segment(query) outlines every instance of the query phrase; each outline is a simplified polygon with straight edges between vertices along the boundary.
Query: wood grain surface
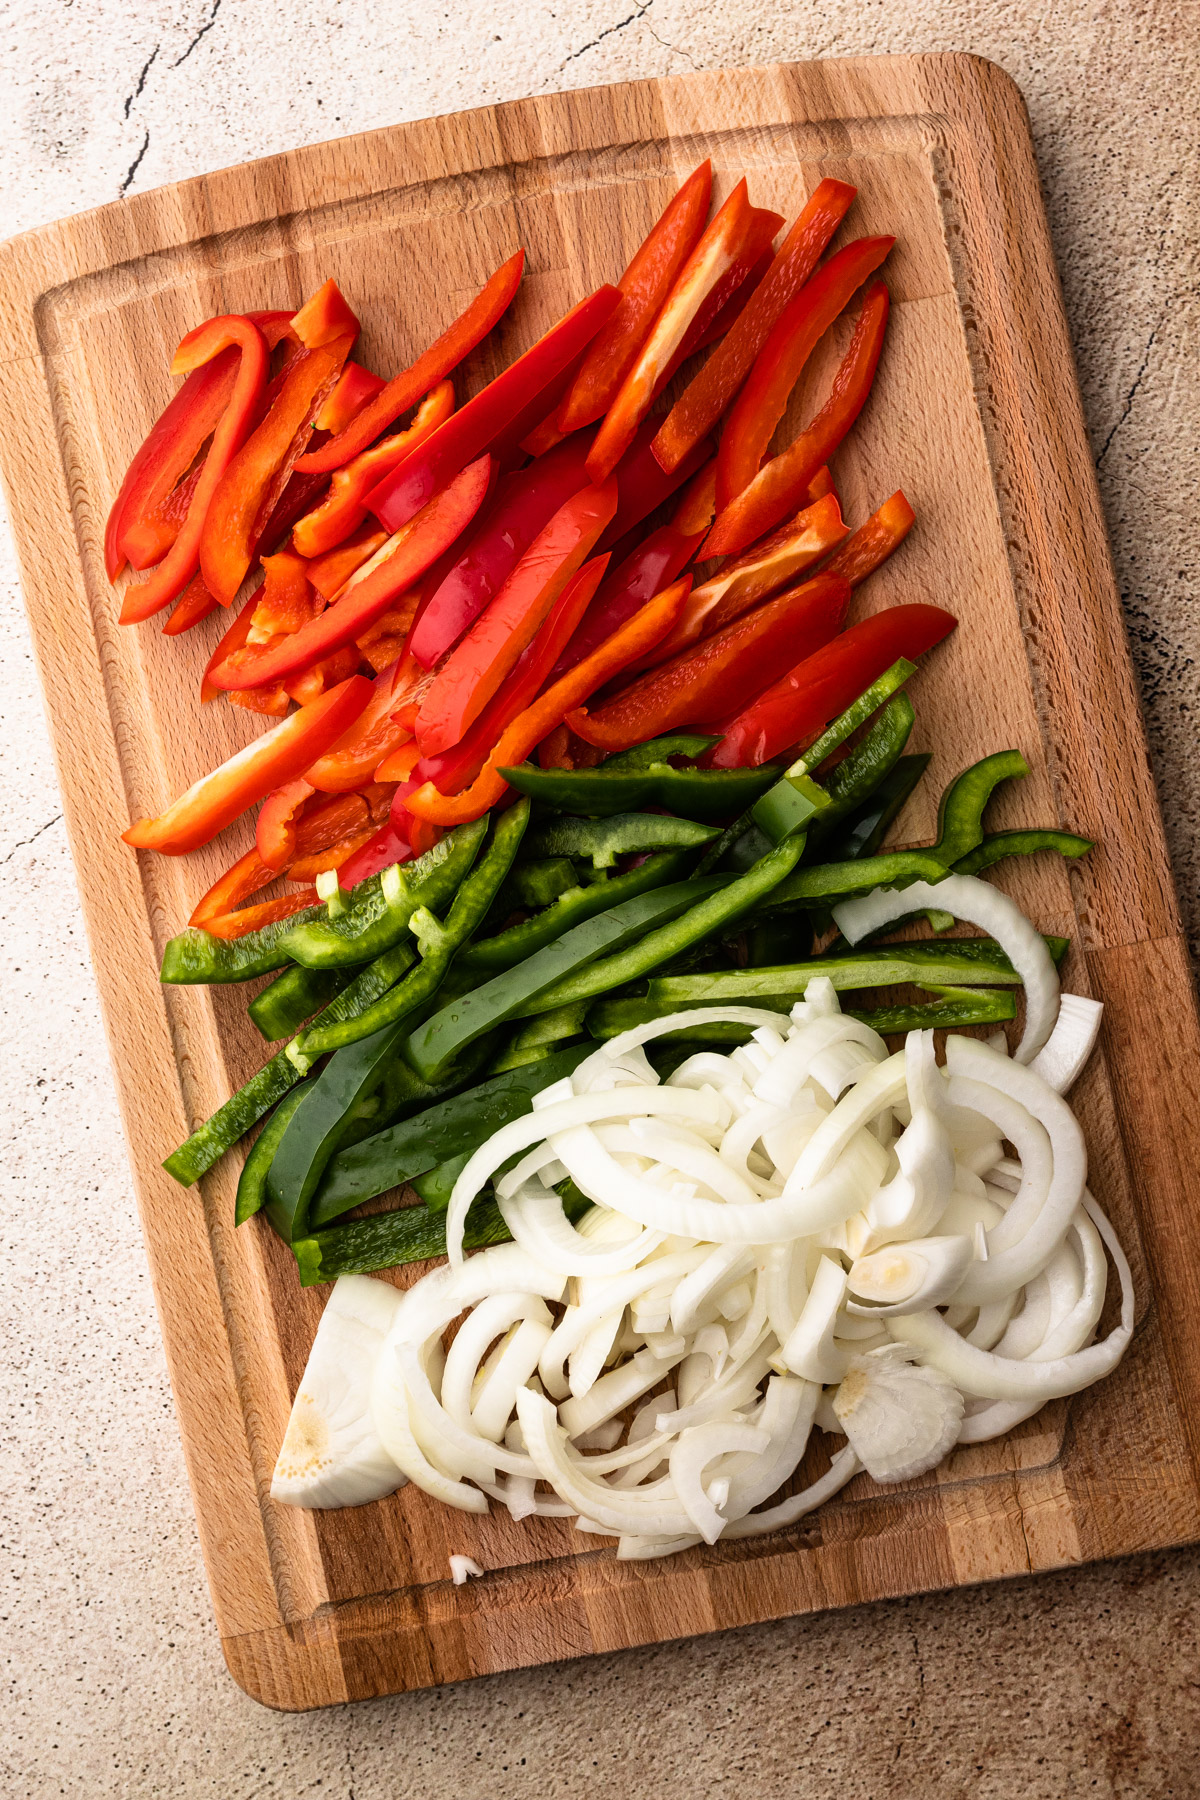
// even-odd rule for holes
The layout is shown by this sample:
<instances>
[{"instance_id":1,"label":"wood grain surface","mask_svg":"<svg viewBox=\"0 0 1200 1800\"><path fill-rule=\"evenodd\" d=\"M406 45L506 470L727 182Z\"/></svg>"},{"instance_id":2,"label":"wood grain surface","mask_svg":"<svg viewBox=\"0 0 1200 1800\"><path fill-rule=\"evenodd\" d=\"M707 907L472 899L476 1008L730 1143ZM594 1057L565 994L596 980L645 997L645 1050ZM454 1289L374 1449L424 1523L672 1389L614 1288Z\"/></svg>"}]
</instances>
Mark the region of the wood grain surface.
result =
<instances>
[{"instance_id":1,"label":"wood grain surface","mask_svg":"<svg viewBox=\"0 0 1200 1800\"><path fill-rule=\"evenodd\" d=\"M0 452L218 1626L234 1678L267 1704L299 1709L884 1596L987 1579L1200 1538L1200 1344L1186 1326L1200 1302L1200 1224L1189 1194L1200 1151L1200 1033L1020 93L995 66L963 55L776 66L576 92L370 133L183 183L31 233L0 248L0 385L10 422ZM460 372L460 394L476 389L587 290L616 275L682 176L710 154L721 196L746 172L754 201L792 217L820 177L835 174L860 188L846 235L894 231L892 328L875 392L835 471L852 522L903 485L919 521L903 550L857 595L858 616L906 597L949 604L963 625L914 682L918 747L934 752L926 794L905 817L914 839L933 832L932 796L963 763L1012 743L1033 773L997 803L997 824L1055 823L1099 840L1082 867L1010 862L996 876L1047 931L1071 934L1066 984L1106 1002L1103 1048L1074 1094L1090 1147L1092 1185L1132 1255L1140 1321L1127 1361L1102 1387L1049 1408L1000 1443L959 1449L939 1471L894 1489L859 1478L820 1513L777 1537L697 1550L659 1564L625 1565L560 1521L480 1519L448 1511L412 1488L369 1508L315 1515L272 1505L268 1481L325 1292L299 1290L290 1255L262 1225L233 1232L234 1165L184 1192L161 1171L161 1158L264 1060L238 993L158 986L160 950L218 871L251 841L245 823L191 858L136 857L118 839L130 817L152 813L260 728L251 714L198 703L198 674L224 621L172 641L153 623L121 631L100 556L103 521L129 457L173 389L166 369L177 338L210 313L295 304L332 274L365 320L362 357L385 374L411 359L518 243L529 249L529 275L510 317ZM834 330L799 387L789 424L804 415L845 341ZM476 1555L488 1578L456 1590L448 1579L451 1552Z\"/></svg>"}]
</instances>

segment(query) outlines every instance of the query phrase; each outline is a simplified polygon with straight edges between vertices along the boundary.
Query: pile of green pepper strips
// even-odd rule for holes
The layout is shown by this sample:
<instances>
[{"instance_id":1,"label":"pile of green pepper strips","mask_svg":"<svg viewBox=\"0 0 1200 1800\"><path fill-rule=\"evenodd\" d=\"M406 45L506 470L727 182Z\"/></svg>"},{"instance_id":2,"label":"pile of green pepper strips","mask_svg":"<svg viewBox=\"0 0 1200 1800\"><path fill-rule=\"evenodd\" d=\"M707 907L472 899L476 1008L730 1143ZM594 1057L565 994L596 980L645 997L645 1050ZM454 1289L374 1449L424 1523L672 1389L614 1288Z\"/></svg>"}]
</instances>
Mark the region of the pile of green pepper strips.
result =
<instances>
[{"instance_id":1,"label":"pile of green pepper strips","mask_svg":"<svg viewBox=\"0 0 1200 1800\"><path fill-rule=\"evenodd\" d=\"M1000 751L963 772L942 795L936 842L920 850L880 851L887 830L922 777L930 758L904 754L915 714L903 687L914 667L902 660L872 685L793 766L712 771L690 766L715 740L688 734L657 739L583 771L544 770L528 765L503 772L521 797L505 811L456 828L416 862L390 868L327 903L233 941L190 928L166 946L164 983L228 983L280 971L248 1009L266 1040L291 1040L164 1163L179 1182L191 1185L262 1119L237 1185L237 1223L261 1211L294 1253L304 1285L444 1254L444 1214L456 1176L472 1152L605 1039L669 1012L747 1002L786 1012L818 974L843 991L914 985L933 998L853 1011L882 1033L1001 1022L1014 1016L1015 969L992 939L929 941L810 954L836 903L852 894L984 869L1002 857L1047 849L1078 857L1089 841L1050 829L983 834L983 812L999 781L1029 772L1018 751ZM708 1022L660 1038L654 1052L663 1073L700 1045L744 1041L746 1027ZM492 1198L480 1199L467 1220L468 1249L509 1236ZM422 1203L332 1222L409 1182ZM818 786L810 774L855 739ZM563 1200L573 1217L588 1204L569 1184ZM937 932L954 922L938 912L926 914ZM1057 961L1067 940L1046 940Z\"/></svg>"}]
</instances>

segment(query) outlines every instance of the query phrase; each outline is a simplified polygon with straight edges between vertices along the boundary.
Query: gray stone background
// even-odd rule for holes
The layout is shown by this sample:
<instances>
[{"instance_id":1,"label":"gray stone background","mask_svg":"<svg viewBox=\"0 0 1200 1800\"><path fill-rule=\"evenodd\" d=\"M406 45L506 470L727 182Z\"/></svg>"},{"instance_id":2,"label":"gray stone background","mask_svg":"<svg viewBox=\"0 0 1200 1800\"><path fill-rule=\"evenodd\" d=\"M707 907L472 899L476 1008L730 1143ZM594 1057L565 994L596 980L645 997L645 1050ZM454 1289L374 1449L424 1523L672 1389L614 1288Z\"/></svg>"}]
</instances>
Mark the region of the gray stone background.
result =
<instances>
[{"instance_id":1,"label":"gray stone background","mask_svg":"<svg viewBox=\"0 0 1200 1800\"><path fill-rule=\"evenodd\" d=\"M309 1715L274 1715L245 1698L226 1675L213 1629L12 552L0 541L0 1018L0 1311L4 1423L0 1433L1 1790L15 1800L62 1796L243 1800L547 1797L562 1794L755 1796L755 1800L876 1800L1199 1795L1196 1629L1200 1555L1191 1551L796 1621ZM1188 0L694 0L202 0L7 0L0 8L0 237L158 184L343 133L528 94L698 68L911 50L966 49L995 59L1018 80L1028 102L1179 883L1194 940L1199 940L1196 535L1198 380L1197 198L1198 12Z\"/></svg>"}]
</instances>

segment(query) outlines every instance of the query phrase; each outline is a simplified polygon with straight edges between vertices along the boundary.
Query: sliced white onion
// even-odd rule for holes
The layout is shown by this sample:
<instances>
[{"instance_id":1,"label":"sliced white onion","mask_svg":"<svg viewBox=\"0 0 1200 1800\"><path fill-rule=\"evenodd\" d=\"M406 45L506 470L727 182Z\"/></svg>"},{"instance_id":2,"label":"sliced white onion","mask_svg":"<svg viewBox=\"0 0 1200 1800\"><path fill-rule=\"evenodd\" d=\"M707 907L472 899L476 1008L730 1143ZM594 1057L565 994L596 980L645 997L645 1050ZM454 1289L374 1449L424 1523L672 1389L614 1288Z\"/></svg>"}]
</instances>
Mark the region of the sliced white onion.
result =
<instances>
[{"instance_id":1,"label":"sliced white onion","mask_svg":"<svg viewBox=\"0 0 1200 1800\"><path fill-rule=\"evenodd\" d=\"M1064 992L1060 998L1058 1017L1051 1035L1029 1066L1059 1094L1065 1094L1072 1086L1090 1057L1099 1035L1103 1011L1102 1004L1088 997Z\"/></svg>"}]
</instances>

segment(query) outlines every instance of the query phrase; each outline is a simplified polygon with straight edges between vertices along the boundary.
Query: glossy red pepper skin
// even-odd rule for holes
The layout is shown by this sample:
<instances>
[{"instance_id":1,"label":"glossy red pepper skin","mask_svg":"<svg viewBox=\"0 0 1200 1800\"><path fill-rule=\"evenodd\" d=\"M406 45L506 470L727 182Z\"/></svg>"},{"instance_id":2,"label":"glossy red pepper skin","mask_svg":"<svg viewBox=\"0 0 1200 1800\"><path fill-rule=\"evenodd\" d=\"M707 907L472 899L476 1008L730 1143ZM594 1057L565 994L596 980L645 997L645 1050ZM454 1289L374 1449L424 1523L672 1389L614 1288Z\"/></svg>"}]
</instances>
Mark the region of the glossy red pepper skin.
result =
<instances>
[{"instance_id":1,"label":"glossy red pepper skin","mask_svg":"<svg viewBox=\"0 0 1200 1800\"><path fill-rule=\"evenodd\" d=\"M695 725L744 706L769 684L783 661L812 654L835 636L843 624L851 590L844 578L819 575L766 603L642 676L596 711L568 714L566 724L587 742L612 753L686 725Z\"/></svg>"},{"instance_id":2,"label":"glossy red pepper skin","mask_svg":"<svg viewBox=\"0 0 1200 1800\"><path fill-rule=\"evenodd\" d=\"M298 815L316 789L302 777L298 777L274 789L264 800L256 822L255 853L262 867L277 875L295 858ZM193 917L191 924L199 922Z\"/></svg>"},{"instance_id":3,"label":"glossy red pepper skin","mask_svg":"<svg viewBox=\"0 0 1200 1800\"><path fill-rule=\"evenodd\" d=\"M882 350L889 309L889 294L882 280L868 288L852 340L832 384L829 397L813 421L788 448L767 463L744 490L720 511L704 548L704 555L736 554L780 523L805 498L810 481L843 441L869 396Z\"/></svg>"},{"instance_id":4,"label":"glossy red pepper skin","mask_svg":"<svg viewBox=\"0 0 1200 1800\"><path fill-rule=\"evenodd\" d=\"M308 473L331 473L367 448L385 429L449 375L501 318L518 290L524 266L524 250L519 250L496 271L470 305L413 364L392 379L343 432L318 449L303 456L298 466Z\"/></svg>"},{"instance_id":5,"label":"glossy red pepper skin","mask_svg":"<svg viewBox=\"0 0 1200 1800\"><path fill-rule=\"evenodd\" d=\"M412 734L392 717L399 704L401 661L397 660L375 677L371 699L347 733L304 773L312 788L327 792L355 792L369 782L380 764Z\"/></svg>"},{"instance_id":6,"label":"glossy red pepper skin","mask_svg":"<svg viewBox=\"0 0 1200 1800\"><path fill-rule=\"evenodd\" d=\"M631 260L618 284L623 300L589 348L579 372L558 409L555 421L558 429L566 434L600 419L612 404L686 261L702 235L710 203L712 183L711 160L706 160L683 183Z\"/></svg>"},{"instance_id":7,"label":"glossy red pepper skin","mask_svg":"<svg viewBox=\"0 0 1200 1800\"><path fill-rule=\"evenodd\" d=\"M883 563L904 540L915 522L915 513L902 491L898 489L877 511L842 544L825 566L826 571L841 574L855 587Z\"/></svg>"},{"instance_id":8,"label":"glossy red pepper skin","mask_svg":"<svg viewBox=\"0 0 1200 1800\"><path fill-rule=\"evenodd\" d=\"M303 351L287 365L277 393L264 419L231 461L213 493L204 522L200 546L200 566L210 591L225 605L230 605L251 564L261 535L312 433L315 417L337 381L354 339L348 334L313 349Z\"/></svg>"},{"instance_id":9,"label":"glossy red pepper skin","mask_svg":"<svg viewBox=\"0 0 1200 1800\"><path fill-rule=\"evenodd\" d=\"M414 657L429 669L459 641L499 590L529 546L566 501L589 484L585 464L591 436L579 433L518 472L502 478L487 508L474 525L460 555L429 600L413 630L410 643Z\"/></svg>"},{"instance_id":10,"label":"glossy red pepper skin","mask_svg":"<svg viewBox=\"0 0 1200 1800\"><path fill-rule=\"evenodd\" d=\"M177 601L163 629L163 635L179 635L195 626L218 609L220 604L208 590L201 575L197 573Z\"/></svg>"},{"instance_id":11,"label":"glossy red pepper skin","mask_svg":"<svg viewBox=\"0 0 1200 1800\"><path fill-rule=\"evenodd\" d=\"M707 441L698 444L672 472L663 471L653 454L651 446L655 422L647 419L639 428L614 472L618 498L617 509L598 546L602 550L610 549L683 486L713 454L713 445Z\"/></svg>"},{"instance_id":12,"label":"glossy red pepper skin","mask_svg":"<svg viewBox=\"0 0 1200 1800\"><path fill-rule=\"evenodd\" d=\"M688 258L606 414L588 462L593 480L602 480L616 467L653 402L653 398L703 305L742 262L742 278L769 244L782 220L779 215L751 207L744 177L721 207Z\"/></svg>"},{"instance_id":13,"label":"glossy red pepper skin","mask_svg":"<svg viewBox=\"0 0 1200 1800\"><path fill-rule=\"evenodd\" d=\"M353 419L386 385L385 381L356 361L350 360L346 365L338 382L317 415L315 422L316 429L335 436L343 431Z\"/></svg>"},{"instance_id":14,"label":"glossy red pepper skin","mask_svg":"<svg viewBox=\"0 0 1200 1800\"><path fill-rule=\"evenodd\" d=\"M654 451L665 469L674 467L694 444L711 431L739 392L781 314L812 275L820 257L851 205L858 190L846 183L829 178L820 182L795 222L752 296L721 342L672 409L654 441Z\"/></svg>"},{"instance_id":15,"label":"glossy red pepper skin","mask_svg":"<svg viewBox=\"0 0 1200 1800\"><path fill-rule=\"evenodd\" d=\"M354 573L368 561L387 542L389 534L372 519L362 524L334 548L311 560L308 567L308 577L316 590L327 600L332 600Z\"/></svg>"},{"instance_id":16,"label":"glossy red pepper skin","mask_svg":"<svg viewBox=\"0 0 1200 1800\"><path fill-rule=\"evenodd\" d=\"M348 889L386 868L412 859L414 852L408 840L390 820L339 868L339 881L343 889Z\"/></svg>"},{"instance_id":17,"label":"glossy red pepper skin","mask_svg":"<svg viewBox=\"0 0 1200 1800\"><path fill-rule=\"evenodd\" d=\"M189 924L196 927L203 926L207 920L231 912L252 895L276 879L278 871L264 863L254 847L227 870L200 899L189 918Z\"/></svg>"},{"instance_id":18,"label":"glossy red pepper skin","mask_svg":"<svg viewBox=\"0 0 1200 1800\"><path fill-rule=\"evenodd\" d=\"M768 337L727 420L718 457L717 507L723 509L750 484L759 470L773 434L786 408L791 392L817 343L845 308L855 292L884 260L895 241L891 237L859 239L834 255L788 304Z\"/></svg>"},{"instance_id":19,"label":"glossy red pepper skin","mask_svg":"<svg viewBox=\"0 0 1200 1800\"><path fill-rule=\"evenodd\" d=\"M671 585L690 561L706 532L686 534L670 523L652 534L607 577L553 670L556 679L589 655L658 593Z\"/></svg>"},{"instance_id":20,"label":"glossy red pepper skin","mask_svg":"<svg viewBox=\"0 0 1200 1800\"><path fill-rule=\"evenodd\" d=\"M189 374L232 346L241 350L233 392L217 424L184 521L167 554L146 582L127 588L122 602L121 623L136 623L150 617L177 598L189 584L200 565L201 538L211 499L248 433L267 382L268 349L261 331L249 318L231 314L208 322L183 338L172 362L172 374Z\"/></svg>"},{"instance_id":21,"label":"glossy red pepper skin","mask_svg":"<svg viewBox=\"0 0 1200 1800\"><path fill-rule=\"evenodd\" d=\"M604 575L610 558L602 554L583 565L567 584L538 633L522 653L510 675L457 744L443 753L422 759L410 773L417 782L431 781L444 794L455 794L476 778L505 729L535 698L550 676L559 657L574 633Z\"/></svg>"},{"instance_id":22,"label":"glossy red pepper skin","mask_svg":"<svg viewBox=\"0 0 1200 1800\"><path fill-rule=\"evenodd\" d=\"M615 480L598 487L587 486L565 502L538 534L488 607L443 665L423 703L414 730L424 757L439 753L458 743L511 671L566 586L585 561L616 510L617 497Z\"/></svg>"},{"instance_id":23,"label":"glossy red pepper skin","mask_svg":"<svg viewBox=\"0 0 1200 1800\"><path fill-rule=\"evenodd\" d=\"M297 521L293 533L294 548L302 555L314 559L337 547L368 518L365 497L375 485L429 437L454 411L453 385L447 379L423 398L411 425L376 444L334 472L322 503Z\"/></svg>"},{"instance_id":24,"label":"glossy red pepper skin","mask_svg":"<svg viewBox=\"0 0 1200 1800\"><path fill-rule=\"evenodd\" d=\"M758 766L814 739L822 729L901 656L914 660L945 637L958 622L950 613L926 603L891 607L859 623L803 661L723 727L723 739L704 759L709 766L720 768Z\"/></svg>"},{"instance_id":25,"label":"glossy red pepper skin","mask_svg":"<svg viewBox=\"0 0 1200 1800\"><path fill-rule=\"evenodd\" d=\"M139 849L154 849L167 854L182 854L200 847L271 790L291 780L342 735L370 697L370 684L356 675L309 707L297 712L197 782L158 818L137 820L123 835L124 841Z\"/></svg>"},{"instance_id":26,"label":"glossy red pepper skin","mask_svg":"<svg viewBox=\"0 0 1200 1800\"><path fill-rule=\"evenodd\" d=\"M392 531L404 523L466 462L487 449L518 413L591 341L619 302L620 294L617 288L605 285L575 307L536 343L442 425L414 454L366 496L366 505Z\"/></svg>"},{"instance_id":27,"label":"glossy red pepper skin","mask_svg":"<svg viewBox=\"0 0 1200 1800\"><path fill-rule=\"evenodd\" d=\"M360 333L360 322L331 277L317 290L292 317L290 331L306 349L313 350L329 346L347 336L354 340Z\"/></svg>"},{"instance_id":28,"label":"glossy red pepper skin","mask_svg":"<svg viewBox=\"0 0 1200 1800\"><path fill-rule=\"evenodd\" d=\"M467 526L486 496L491 474L490 458L483 457L463 471L354 575L335 601L316 620L280 643L258 652L242 649L208 670L206 679L217 689L255 687L281 681L309 667L364 634L400 595L406 593Z\"/></svg>"}]
</instances>

